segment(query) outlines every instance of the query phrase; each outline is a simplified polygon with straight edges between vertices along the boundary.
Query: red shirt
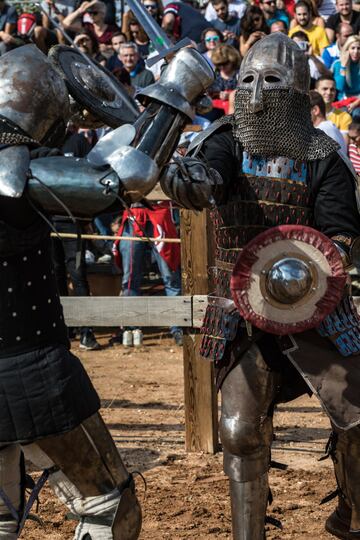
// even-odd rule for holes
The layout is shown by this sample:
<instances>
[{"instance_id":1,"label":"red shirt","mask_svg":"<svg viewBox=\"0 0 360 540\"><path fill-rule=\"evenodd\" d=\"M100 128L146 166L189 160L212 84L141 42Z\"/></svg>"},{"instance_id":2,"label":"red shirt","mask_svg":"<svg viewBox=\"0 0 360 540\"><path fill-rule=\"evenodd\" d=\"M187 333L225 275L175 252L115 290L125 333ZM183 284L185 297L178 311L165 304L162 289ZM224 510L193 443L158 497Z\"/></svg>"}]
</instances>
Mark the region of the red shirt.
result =
<instances>
[{"instance_id":1,"label":"red shirt","mask_svg":"<svg viewBox=\"0 0 360 540\"><path fill-rule=\"evenodd\" d=\"M91 32L94 36L99 44L103 44L110 45L111 43L111 39L114 33L121 30L118 26L112 24L108 24L105 30L101 36L96 35L94 28L94 24L88 22L83 24L84 28Z\"/></svg>"}]
</instances>

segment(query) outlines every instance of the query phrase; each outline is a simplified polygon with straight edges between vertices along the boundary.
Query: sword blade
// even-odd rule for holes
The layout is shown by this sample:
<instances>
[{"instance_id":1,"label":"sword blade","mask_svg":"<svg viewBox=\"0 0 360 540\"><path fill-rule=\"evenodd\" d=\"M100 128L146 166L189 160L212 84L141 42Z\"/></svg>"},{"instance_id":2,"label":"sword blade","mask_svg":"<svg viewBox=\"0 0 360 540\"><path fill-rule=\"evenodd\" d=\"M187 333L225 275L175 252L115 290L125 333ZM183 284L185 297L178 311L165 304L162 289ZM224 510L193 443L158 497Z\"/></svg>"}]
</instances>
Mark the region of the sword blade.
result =
<instances>
[{"instance_id":1,"label":"sword blade","mask_svg":"<svg viewBox=\"0 0 360 540\"><path fill-rule=\"evenodd\" d=\"M155 49L160 53L166 52L172 48L172 44L170 40L162 28L158 25L157 21L153 18L142 4L136 0L126 0L127 5L128 5L138 21L141 24L152 43Z\"/></svg>"}]
</instances>

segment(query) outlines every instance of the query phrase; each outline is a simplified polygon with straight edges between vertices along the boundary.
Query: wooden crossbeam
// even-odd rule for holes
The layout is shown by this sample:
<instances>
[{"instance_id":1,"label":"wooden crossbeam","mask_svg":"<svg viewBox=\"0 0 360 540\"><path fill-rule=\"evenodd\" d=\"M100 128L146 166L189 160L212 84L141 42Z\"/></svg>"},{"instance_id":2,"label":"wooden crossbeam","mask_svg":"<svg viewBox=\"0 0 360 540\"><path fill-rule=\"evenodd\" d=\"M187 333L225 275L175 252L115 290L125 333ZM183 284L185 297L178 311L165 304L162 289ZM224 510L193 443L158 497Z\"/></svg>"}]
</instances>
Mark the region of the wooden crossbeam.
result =
<instances>
[{"instance_id":1,"label":"wooden crossbeam","mask_svg":"<svg viewBox=\"0 0 360 540\"><path fill-rule=\"evenodd\" d=\"M93 297L61 297L66 324L70 326L91 326L98 327L121 326L156 327L163 326L168 327L172 326L191 327L193 318L192 311L192 305L193 301L191 296L164 297L160 296L120 297Z\"/></svg>"}]
</instances>

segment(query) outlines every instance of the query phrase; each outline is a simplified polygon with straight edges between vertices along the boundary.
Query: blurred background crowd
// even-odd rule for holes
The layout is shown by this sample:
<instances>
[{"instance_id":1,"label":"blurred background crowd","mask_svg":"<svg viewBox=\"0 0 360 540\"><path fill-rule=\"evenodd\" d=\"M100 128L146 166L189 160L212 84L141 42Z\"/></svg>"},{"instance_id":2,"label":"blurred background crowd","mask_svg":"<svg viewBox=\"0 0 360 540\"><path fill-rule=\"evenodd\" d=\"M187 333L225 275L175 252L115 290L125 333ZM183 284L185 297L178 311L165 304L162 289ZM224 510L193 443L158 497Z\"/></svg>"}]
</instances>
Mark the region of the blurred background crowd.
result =
<instances>
[{"instance_id":1,"label":"blurred background crowd","mask_svg":"<svg viewBox=\"0 0 360 540\"><path fill-rule=\"evenodd\" d=\"M193 126L183 134L181 143L184 148L193 134L207 127L211 121L233 111L234 92L242 59L254 43L270 33L282 32L295 41L307 57L311 75L311 111L313 124L336 140L352 162L356 171L360 175L360 0L209 0L169 1L141 0L146 10L162 27L174 43L188 36L215 71L215 81L207 92L214 106L210 112L196 116ZM145 61L157 54L145 31L124 1L96 0L81 2L77 0L42 0L38 2L0 0L0 54L27 43L33 43L45 53L55 44L76 46L87 56L98 62L118 79L135 100L138 90L154 83L160 76L167 60L161 61L149 68ZM179 244L131 242L94 241L89 245L82 244L81 266L76 264L76 240L54 240L54 253L59 289L62 295L68 294L69 277L75 294L81 296L91 294L87 276L91 268L98 266L117 276L123 295L134 296L162 289L168 295L180 295L181 291ZM168 202L159 202L148 208L138 203L121 215L100 216L85 230L105 235L118 234L124 236L177 237L179 225L178 210ZM63 150L65 155L84 157L108 129L91 129L70 125ZM119 342L127 346L142 343L141 329L121 329L111 340L112 344ZM92 329L84 328L80 329L80 346L91 350L99 347ZM61 218L54 220L58 232L70 232L73 226ZM182 344L181 329L172 327L171 332L177 346Z\"/></svg>"}]
</instances>

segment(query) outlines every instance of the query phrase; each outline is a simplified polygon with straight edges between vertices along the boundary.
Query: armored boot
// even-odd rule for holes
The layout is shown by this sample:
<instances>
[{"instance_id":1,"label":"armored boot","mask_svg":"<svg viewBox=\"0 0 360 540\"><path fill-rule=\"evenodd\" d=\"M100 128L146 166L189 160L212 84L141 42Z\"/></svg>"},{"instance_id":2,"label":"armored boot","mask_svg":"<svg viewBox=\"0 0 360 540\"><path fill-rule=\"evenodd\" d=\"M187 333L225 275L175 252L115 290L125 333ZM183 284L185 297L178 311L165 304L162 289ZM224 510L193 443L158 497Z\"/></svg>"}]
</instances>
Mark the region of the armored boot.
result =
<instances>
[{"instance_id":1,"label":"armored boot","mask_svg":"<svg viewBox=\"0 0 360 540\"><path fill-rule=\"evenodd\" d=\"M347 431L338 431L336 445L332 455L334 466L335 474L340 494L338 505L336 509L327 520L325 526L326 530L337 537L345 540L360 539L360 428L358 426Z\"/></svg>"},{"instance_id":2,"label":"armored boot","mask_svg":"<svg viewBox=\"0 0 360 540\"><path fill-rule=\"evenodd\" d=\"M270 449L272 438L272 418L268 415L275 396L277 380L277 375L269 369L262 356L258 347L254 344L243 356L238 363L230 372L225 379L221 388L222 396L222 411L220 425L220 433L224 451L224 471L230 480L230 487L233 535L233 540L265 540L265 520L269 492L268 479L268 472L270 461Z\"/></svg>"},{"instance_id":3,"label":"armored boot","mask_svg":"<svg viewBox=\"0 0 360 540\"><path fill-rule=\"evenodd\" d=\"M266 473L253 481L243 482L237 482L230 479L230 488L231 504L232 520L233 538L236 540L250 540L259 539L263 540L265 537L264 525L268 500L268 474Z\"/></svg>"}]
</instances>

